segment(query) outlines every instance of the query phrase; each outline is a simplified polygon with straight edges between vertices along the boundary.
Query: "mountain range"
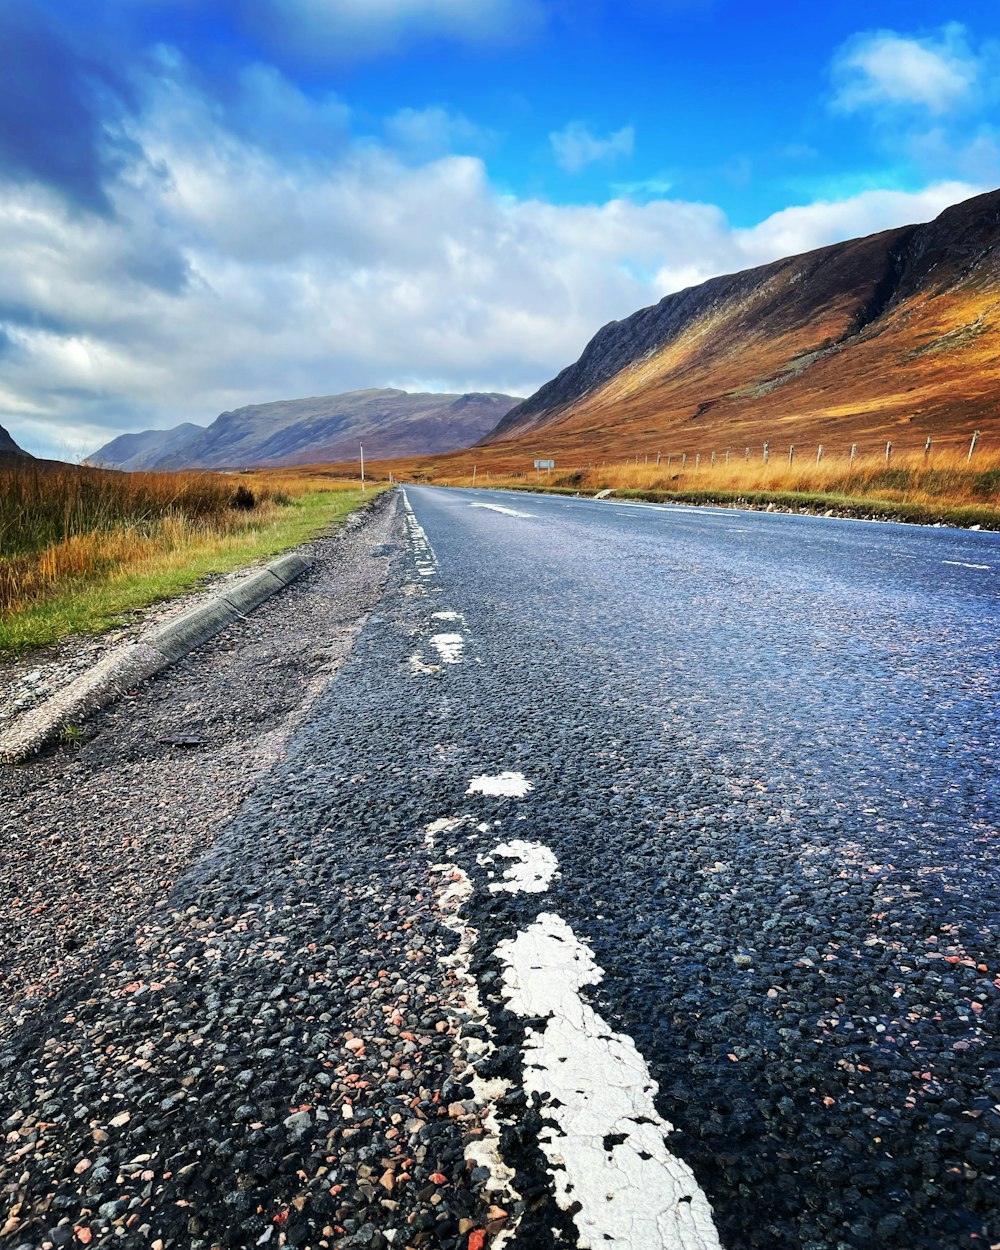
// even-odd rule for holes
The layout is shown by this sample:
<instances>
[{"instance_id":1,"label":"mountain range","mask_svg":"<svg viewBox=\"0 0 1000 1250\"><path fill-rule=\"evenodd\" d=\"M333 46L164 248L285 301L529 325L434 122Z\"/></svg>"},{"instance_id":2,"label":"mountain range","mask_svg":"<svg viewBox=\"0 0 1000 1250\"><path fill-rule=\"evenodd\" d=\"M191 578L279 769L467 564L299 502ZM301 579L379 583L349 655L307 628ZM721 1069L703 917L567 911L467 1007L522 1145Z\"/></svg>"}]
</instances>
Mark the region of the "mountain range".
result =
<instances>
[{"instance_id":1,"label":"mountain range","mask_svg":"<svg viewBox=\"0 0 1000 1250\"><path fill-rule=\"evenodd\" d=\"M251 405L220 414L207 428L186 424L167 430L121 435L88 457L88 463L110 468L156 470L262 467L357 460L359 442L363 442L366 458L428 455L473 444L494 428L519 398L495 393L444 394L412 393L394 389L370 389L342 394Z\"/></svg>"},{"instance_id":2,"label":"mountain range","mask_svg":"<svg viewBox=\"0 0 1000 1250\"><path fill-rule=\"evenodd\" d=\"M0 464L14 460L30 461L34 458L18 446L12 437L4 428L0 426Z\"/></svg>"},{"instance_id":3,"label":"mountain range","mask_svg":"<svg viewBox=\"0 0 1000 1250\"><path fill-rule=\"evenodd\" d=\"M948 209L930 224L907 226L817 250L691 287L598 331L578 360L508 413L480 444L494 459L545 453L568 462L605 455L719 449L770 440L775 447L825 443L829 448L893 438L920 447L926 437L967 436L976 428L1000 430L997 412L1000 344L1000 192L990 192Z\"/></svg>"}]
</instances>

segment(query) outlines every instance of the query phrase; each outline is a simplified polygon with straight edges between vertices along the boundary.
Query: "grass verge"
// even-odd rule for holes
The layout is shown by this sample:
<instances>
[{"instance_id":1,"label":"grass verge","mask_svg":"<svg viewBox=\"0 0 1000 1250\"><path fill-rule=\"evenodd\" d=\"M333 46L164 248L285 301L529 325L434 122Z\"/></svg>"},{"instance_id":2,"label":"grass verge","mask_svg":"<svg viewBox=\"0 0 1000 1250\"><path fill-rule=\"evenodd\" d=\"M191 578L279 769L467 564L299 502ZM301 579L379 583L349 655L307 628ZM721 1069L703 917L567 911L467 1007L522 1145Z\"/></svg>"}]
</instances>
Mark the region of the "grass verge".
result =
<instances>
[{"instance_id":1,"label":"grass verge","mask_svg":"<svg viewBox=\"0 0 1000 1250\"><path fill-rule=\"evenodd\" d=\"M766 491L746 492L718 490L684 491L615 489L614 499L712 506L716 505L760 509L771 505L780 510L847 517L930 525L940 524L968 528L977 524L981 529L1000 530L1000 508L983 505L947 506L813 492ZM597 493L597 488L541 487L513 484L497 488L525 492L593 496Z\"/></svg>"},{"instance_id":2,"label":"grass verge","mask_svg":"<svg viewBox=\"0 0 1000 1250\"><path fill-rule=\"evenodd\" d=\"M121 623L128 613L189 591L205 576L227 572L279 553L319 535L385 488L376 487L364 495L357 489L317 489L294 498L283 496L251 511L235 511L220 528L218 518L207 519L172 513L143 524L140 532L130 523L100 532L99 541L103 558L83 561L80 570L66 572L0 617L0 654L14 654L52 644L70 634L100 632ZM84 545L98 541L85 533L66 538L58 546ZM43 562L48 549L36 554Z\"/></svg>"}]
</instances>

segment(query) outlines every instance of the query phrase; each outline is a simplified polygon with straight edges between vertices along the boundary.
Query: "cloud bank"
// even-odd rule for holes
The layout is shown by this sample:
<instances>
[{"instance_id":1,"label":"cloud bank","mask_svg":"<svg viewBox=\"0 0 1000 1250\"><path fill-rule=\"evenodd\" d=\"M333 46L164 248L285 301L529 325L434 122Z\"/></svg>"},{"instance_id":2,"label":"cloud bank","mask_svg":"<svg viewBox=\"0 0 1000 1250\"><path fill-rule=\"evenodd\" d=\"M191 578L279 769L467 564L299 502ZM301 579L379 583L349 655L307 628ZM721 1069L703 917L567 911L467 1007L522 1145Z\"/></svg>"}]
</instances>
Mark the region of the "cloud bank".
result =
<instances>
[{"instance_id":1,"label":"cloud bank","mask_svg":"<svg viewBox=\"0 0 1000 1250\"><path fill-rule=\"evenodd\" d=\"M123 430L201 422L239 404L373 386L529 393L572 360L601 325L704 278L906 221L924 220L982 188L972 181L935 182L920 192L877 191L785 210L748 229L735 229L715 205L660 198L564 205L504 193L492 183L483 159L467 151L490 136L445 109L408 110L390 117L379 137L351 135L351 109L335 96L309 97L271 66L247 67L224 97L208 94L177 52L164 48L144 58L127 82L69 74L64 87L80 104L77 164L68 146L31 146L51 119L28 117L17 141L8 132L0 184L0 422L29 450L46 455L85 454ZM631 131L580 139L574 160L601 159L631 149ZM52 75L73 62L55 32L50 38Z\"/></svg>"}]
</instances>

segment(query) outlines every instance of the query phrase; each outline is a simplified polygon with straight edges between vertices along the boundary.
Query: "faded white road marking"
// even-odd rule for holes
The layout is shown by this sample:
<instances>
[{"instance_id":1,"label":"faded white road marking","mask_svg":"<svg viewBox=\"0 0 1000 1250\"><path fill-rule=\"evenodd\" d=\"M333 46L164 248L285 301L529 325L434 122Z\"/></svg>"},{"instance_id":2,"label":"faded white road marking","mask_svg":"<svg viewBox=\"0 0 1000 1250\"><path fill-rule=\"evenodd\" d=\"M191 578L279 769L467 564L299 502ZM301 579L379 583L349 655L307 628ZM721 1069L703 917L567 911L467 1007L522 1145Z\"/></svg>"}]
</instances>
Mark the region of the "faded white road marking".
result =
<instances>
[{"instance_id":1,"label":"faded white road marking","mask_svg":"<svg viewBox=\"0 0 1000 1250\"><path fill-rule=\"evenodd\" d=\"M447 664L456 664L461 663L465 643L462 635L458 633L441 633L431 636L430 641L437 651L442 661Z\"/></svg>"},{"instance_id":2,"label":"faded white road marking","mask_svg":"<svg viewBox=\"0 0 1000 1250\"><path fill-rule=\"evenodd\" d=\"M432 619L448 621L457 621L464 622L464 618L463 614L455 611L447 610L442 611L437 611L432 613Z\"/></svg>"},{"instance_id":3,"label":"faded white road marking","mask_svg":"<svg viewBox=\"0 0 1000 1250\"><path fill-rule=\"evenodd\" d=\"M467 814L454 817L443 817L432 822L425 827L425 843L431 850L436 846L438 837L441 833L450 832L472 823L473 817Z\"/></svg>"},{"instance_id":4,"label":"faded white road marking","mask_svg":"<svg viewBox=\"0 0 1000 1250\"><path fill-rule=\"evenodd\" d=\"M490 892L528 893L538 893L546 891L558 870L558 861L550 848L540 843L515 839L500 845L491 853L477 857L479 864L484 867L493 862L496 856L516 861L504 869L503 880L492 882L489 886Z\"/></svg>"},{"instance_id":5,"label":"faded white road marking","mask_svg":"<svg viewBox=\"0 0 1000 1250\"><path fill-rule=\"evenodd\" d=\"M415 653L409 657L409 664L411 672L415 675L430 675L439 672L439 666L435 665L428 665L419 654Z\"/></svg>"},{"instance_id":6,"label":"faded white road marking","mask_svg":"<svg viewBox=\"0 0 1000 1250\"><path fill-rule=\"evenodd\" d=\"M523 518L533 518L536 514L530 514L515 510L501 505L488 503L473 503L468 506L473 508L486 509L507 515Z\"/></svg>"},{"instance_id":7,"label":"faded white road marking","mask_svg":"<svg viewBox=\"0 0 1000 1250\"><path fill-rule=\"evenodd\" d=\"M951 560L944 560L943 564L978 570L989 570L990 566L986 565L974 564Z\"/></svg>"},{"instance_id":8,"label":"faded white road marking","mask_svg":"<svg viewBox=\"0 0 1000 1250\"><path fill-rule=\"evenodd\" d=\"M496 775L482 775L471 778L465 794L480 793L485 795L520 798L534 788L521 772L506 771Z\"/></svg>"},{"instance_id":9,"label":"faded white road marking","mask_svg":"<svg viewBox=\"0 0 1000 1250\"><path fill-rule=\"evenodd\" d=\"M436 556L425 532L416 517L405 491L403 491L403 503L405 518L414 552L416 566L419 574L424 577L434 576L438 568Z\"/></svg>"},{"instance_id":10,"label":"faded white road marking","mask_svg":"<svg viewBox=\"0 0 1000 1250\"><path fill-rule=\"evenodd\" d=\"M510 1090L510 1082L503 1078L482 1078L477 1068L496 1051L489 1014L480 997L478 984L471 971L472 952L478 940L478 931L463 919L460 912L471 896L474 887L467 874L453 862L432 865L432 871L441 874L441 885L436 891L436 901L444 924L459 937L457 950L441 961L451 972L465 1003L466 1018L458 1022L455 1044L463 1052L467 1068L461 1075L463 1082L471 1086L474 1100L481 1109L479 1121L483 1136L471 1140L465 1147L464 1158L475 1167L485 1167L490 1175L483 1187L508 1210L520 1197L514 1185L515 1173L503 1159L500 1147L501 1126L496 1113L497 1102ZM434 847L438 835L472 823L472 816L463 815L434 821L425 827L425 839L429 847ZM501 1230L492 1244L501 1250L515 1230ZM467 1024L474 1025L475 1036L470 1035Z\"/></svg>"},{"instance_id":11,"label":"faded white road marking","mask_svg":"<svg viewBox=\"0 0 1000 1250\"><path fill-rule=\"evenodd\" d=\"M614 1032L580 997L580 988L598 983L603 976L590 951L559 916L544 912L530 927L499 946L496 953L504 961L503 992L510 1010L524 1017L547 1018L543 1031L525 1030L525 1091L540 1095L546 1125L539 1142L553 1169L557 1202L566 1211L580 1205L572 1216L579 1232L578 1246L591 1249L654 1247L658 1250L721 1250L710 1206L688 1166L668 1151L663 1138L674 1130L658 1115L653 1099L658 1089L631 1038Z\"/></svg>"}]
</instances>

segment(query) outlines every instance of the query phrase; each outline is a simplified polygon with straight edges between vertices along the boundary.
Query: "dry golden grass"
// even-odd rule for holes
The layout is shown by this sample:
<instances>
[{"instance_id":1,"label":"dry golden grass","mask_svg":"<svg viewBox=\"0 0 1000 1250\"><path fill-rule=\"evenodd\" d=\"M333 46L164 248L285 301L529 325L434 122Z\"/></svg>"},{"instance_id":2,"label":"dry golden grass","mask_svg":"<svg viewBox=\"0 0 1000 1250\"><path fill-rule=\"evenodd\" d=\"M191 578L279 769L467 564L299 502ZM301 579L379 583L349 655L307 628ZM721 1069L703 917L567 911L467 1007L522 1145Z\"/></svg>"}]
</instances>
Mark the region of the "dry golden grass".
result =
<instances>
[{"instance_id":1,"label":"dry golden grass","mask_svg":"<svg viewBox=\"0 0 1000 1250\"><path fill-rule=\"evenodd\" d=\"M30 466L0 470L0 650L40 645L72 631L103 626L117 613L181 591L206 572L222 572L306 539L355 505L359 482L300 473L209 474L173 473L128 474L71 466Z\"/></svg>"},{"instance_id":2,"label":"dry golden grass","mask_svg":"<svg viewBox=\"0 0 1000 1250\"><path fill-rule=\"evenodd\" d=\"M891 454L887 462L885 452L854 457L826 455L817 462L815 447L807 455L798 450L790 462L787 447L764 462L760 449L747 460L744 453L716 454L714 464L710 455L664 455L658 466L655 455L622 463L559 468L551 473L505 473L479 469L474 479L470 471L440 475L436 481L458 486L541 487L695 494L718 493L726 497L784 495L857 503L885 502L916 507L937 508L1000 507L1000 452L977 450L969 461L967 445L933 450L927 457L919 450Z\"/></svg>"}]
</instances>

